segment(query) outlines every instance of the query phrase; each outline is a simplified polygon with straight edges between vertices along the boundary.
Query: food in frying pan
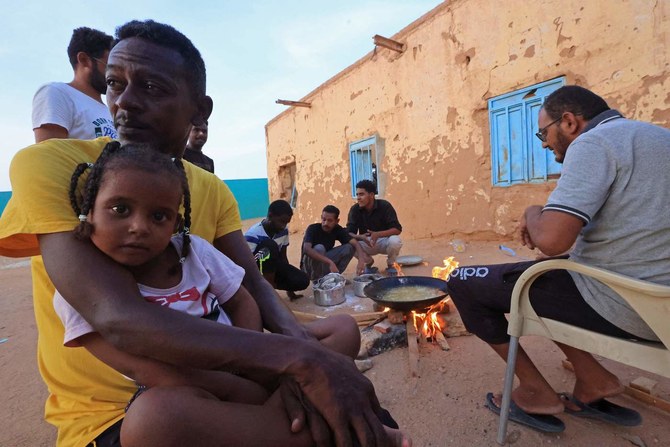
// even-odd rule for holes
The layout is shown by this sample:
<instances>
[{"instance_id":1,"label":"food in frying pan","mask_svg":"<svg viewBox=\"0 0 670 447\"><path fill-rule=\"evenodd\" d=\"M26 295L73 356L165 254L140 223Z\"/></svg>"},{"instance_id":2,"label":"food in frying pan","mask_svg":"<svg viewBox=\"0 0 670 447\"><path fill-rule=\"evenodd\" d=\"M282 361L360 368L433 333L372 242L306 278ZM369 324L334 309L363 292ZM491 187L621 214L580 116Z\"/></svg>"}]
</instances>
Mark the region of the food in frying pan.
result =
<instances>
[{"instance_id":1,"label":"food in frying pan","mask_svg":"<svg viewBox=\"0 0 670 447\"><path fill-rule=\"evenodd\" d=\"M386 301L401 302L408 302L417 301L442 295L446 293L441 290L433 287L414 285L400 285L384 291L380 294L379 299Z\"/></svg>"}]
</instances>

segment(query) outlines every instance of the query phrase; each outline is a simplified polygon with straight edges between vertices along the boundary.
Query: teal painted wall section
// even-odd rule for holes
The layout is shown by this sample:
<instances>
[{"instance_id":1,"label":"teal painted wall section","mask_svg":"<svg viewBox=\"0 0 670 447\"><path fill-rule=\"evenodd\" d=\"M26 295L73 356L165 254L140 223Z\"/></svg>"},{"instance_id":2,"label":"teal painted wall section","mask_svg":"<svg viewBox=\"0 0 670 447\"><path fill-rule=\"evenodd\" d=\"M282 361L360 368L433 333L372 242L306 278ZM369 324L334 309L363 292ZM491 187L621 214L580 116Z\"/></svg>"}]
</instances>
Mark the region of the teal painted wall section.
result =
<instances>
[{"instance_id":1,"label":"teal painted wall section","mask_svg":"<svg viewBox=\"0 0 670 447\"><path fill-rule=\"evenodd\" d=\"M260 178L256 179L223 180L231 190L237 200L242 220L266 216L269 203L268 182L268 178ZM0 192L0 215L4 209L11 196L11 192Z\"/></svg>"},{"instance_id":2,"label":"teal painted wall section","mask_svg":"<svg viewBox=\"0 0 670 447\"><path fill-rule=\"evenodd\" d=\"M3 210L4 212L4 209L11 196L11 192L1 192L0 190L0 213L1 215Z\"/></svg>"},{"instance_id":3,"label":"teal painted wall section","mask_svg":"<svg viewBox=\"0 0 670 447\"><path fill-rule=\"evenodd\" d=\"M269 203L268 182L268 178L260 178L256 179L223 180L229 188L230 188L238 203L242 220L262 217L266 216Z\"/></svg>"}]
</instances>

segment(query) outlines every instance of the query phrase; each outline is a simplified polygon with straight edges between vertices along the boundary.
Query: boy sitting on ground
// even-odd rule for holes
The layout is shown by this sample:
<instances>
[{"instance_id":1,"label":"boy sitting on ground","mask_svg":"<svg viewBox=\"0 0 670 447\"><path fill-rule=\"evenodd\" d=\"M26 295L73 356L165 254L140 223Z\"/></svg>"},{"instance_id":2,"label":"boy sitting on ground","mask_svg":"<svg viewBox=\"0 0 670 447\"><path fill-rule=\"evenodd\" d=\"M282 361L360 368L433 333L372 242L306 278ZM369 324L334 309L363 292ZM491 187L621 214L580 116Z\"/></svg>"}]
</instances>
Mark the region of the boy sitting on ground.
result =
<instances>
[{"instance_id":1,"label":"boy sitting on ground","mask_svg":"<svg viewBox=\"0 0 670 447\"><path fill-rule=\"evenodd\" d=\"M265 279L276 289L286 291L289 299L293 300L302 297L294 292L306 289L309 284L309 279L306 274L296 267L290 264L287 257L287 248L289 244L289 235L287 226L293 215L293 211L289 203L284 200L276 200L271 203L268 209L267 217L260 222L252 226L245 234L245 238Z\"/></svg>"}]
</instances>

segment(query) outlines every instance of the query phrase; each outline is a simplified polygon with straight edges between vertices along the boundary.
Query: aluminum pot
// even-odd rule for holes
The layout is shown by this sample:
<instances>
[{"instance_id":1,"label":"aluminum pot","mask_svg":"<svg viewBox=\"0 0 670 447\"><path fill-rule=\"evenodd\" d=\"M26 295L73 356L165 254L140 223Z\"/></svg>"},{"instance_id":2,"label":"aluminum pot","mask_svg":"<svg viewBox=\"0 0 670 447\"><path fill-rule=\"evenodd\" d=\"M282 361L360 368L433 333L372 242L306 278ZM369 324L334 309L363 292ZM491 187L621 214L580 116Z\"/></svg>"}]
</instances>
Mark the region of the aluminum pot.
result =
<instances>
[{"instance_id":1,"label":"aluminum pot","mask_svg":"<svg viewBox=\"0 0 670 447\"><path fill-rule=\"evenodd\" d=\"M345 290L344 286L340 287L337 287L333 289L327 290L314 289L314 300L316 305L323 306L331 306L340 304L345 301Z\"/></svg>"},{"instance_id":2,"label":"aluminum pot","mask_svg":"<svg viewBox=\"0 0 670 447\"><path fill-rule=\"evenodd\" d=\"M366 297L364 290L365 286L374 281L383 278L383 275L379 274L364 274L353 278L354 292L356 296L361 297Z\"/></svg>"},{"instance_id":3,"label":"aluminum pot","mask_svg":"<svg viewBox=\"0 0 670 447\"><path fill-rule=\"evenodd\" d=\"M346 279L341 275L337 273L330 273L319 280L314 284L313 288L315 304L322 306L331 306L341 304L346 300L345 291Z\"/></svg>"}]
</instances>

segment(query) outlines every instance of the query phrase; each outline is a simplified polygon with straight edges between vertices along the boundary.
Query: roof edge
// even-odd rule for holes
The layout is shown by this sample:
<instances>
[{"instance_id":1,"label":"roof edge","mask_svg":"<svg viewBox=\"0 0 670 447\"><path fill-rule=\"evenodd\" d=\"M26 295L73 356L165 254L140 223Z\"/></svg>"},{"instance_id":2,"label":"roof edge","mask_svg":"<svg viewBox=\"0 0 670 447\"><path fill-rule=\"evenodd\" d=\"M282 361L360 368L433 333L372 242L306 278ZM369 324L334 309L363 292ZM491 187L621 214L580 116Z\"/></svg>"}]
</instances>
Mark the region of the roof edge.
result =
<instances>
[{"instance_id":1,"label":"roof edge","mask_svg":"<svg viewBox=\"0 0 670 447\"><path fill-rule=\"evenodd\" d=\"M396 33L389 37L390 39L397 40L398 37L403 37L426 22L433 18L444 10L452 7L454 3L459 3L464 0L444 0L444 2L438 5L409 24ZM374 48L349 66L325 81L299 100L299 102L311 102L310 99L326 87L335 83L369 60L374 53ZM282 117L295 109L292 105L277 115L265 124L266 128Z\"/></svg>"}]
</instances>

